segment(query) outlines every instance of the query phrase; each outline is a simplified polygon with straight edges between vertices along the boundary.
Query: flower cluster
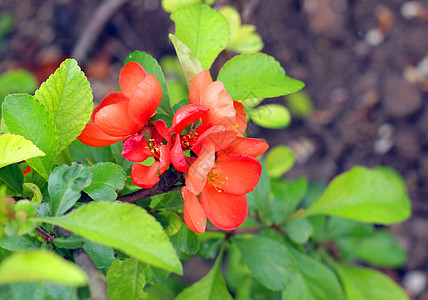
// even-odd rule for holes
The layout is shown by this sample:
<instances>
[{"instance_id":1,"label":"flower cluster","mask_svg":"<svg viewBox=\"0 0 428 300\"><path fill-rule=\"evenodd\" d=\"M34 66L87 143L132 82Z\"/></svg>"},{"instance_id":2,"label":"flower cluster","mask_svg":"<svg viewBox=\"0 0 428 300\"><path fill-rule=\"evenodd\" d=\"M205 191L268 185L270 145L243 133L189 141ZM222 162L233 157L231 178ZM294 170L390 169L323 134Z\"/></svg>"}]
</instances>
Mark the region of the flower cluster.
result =
<instances>
[{"instance_id":1,"label":"flower cluster","mask_svg":"<svg viewBox=\"0 0 428 300\"><path fill-rule=\"evenodd\" d=\"M131 61L121 71L119 80L121 91L108 94L94 111L91 120L79 137L80 142L93 146L106 146L124 139L122 157L134 162L131 174L133 182L138 186L146 189L154 186L160 181L160 177L170 166L185 174L185 186L180 190L184 201L183 210L185 223L192 231L201 233L205 231L207 218L215 227L226 230L234 230L246 220L248 209L246 194L254 189L258 182L261 172L261 165L256 158L268 149L268 145L262 140L242 137L247 125L247 120L242 104L232 99L220 81L213 81L207 70L201 72L192 81L189 91L189 103L176 111L170 127L161 119L152 122L149 118L153 117L162 97L162 88L153 74L147 74L143 67L137 63ZM139 164L151 157L155 160L151 165Z\"/></svg>"}]
</instances>

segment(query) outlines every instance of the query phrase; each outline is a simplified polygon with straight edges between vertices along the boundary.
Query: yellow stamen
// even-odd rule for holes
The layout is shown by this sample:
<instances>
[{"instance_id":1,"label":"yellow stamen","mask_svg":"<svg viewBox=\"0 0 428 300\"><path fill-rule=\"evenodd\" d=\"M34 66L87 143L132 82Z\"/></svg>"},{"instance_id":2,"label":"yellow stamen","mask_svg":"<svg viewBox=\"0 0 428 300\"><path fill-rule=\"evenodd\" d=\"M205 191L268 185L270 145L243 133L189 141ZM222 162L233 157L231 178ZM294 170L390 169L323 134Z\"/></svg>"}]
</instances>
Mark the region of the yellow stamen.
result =
<instances>
[{"instance_id":1,"label":"yellow stamen","mask_svg":"<svg viewBox=\"0 0 428 300\"><path fill-rule=\"evenodd\" d=\"M215 168L213 168L208 174L207 176L208 184L212 185L216 190L217 192L221 192L222 185L226 184L227 187L228 183L228 178L229 177L218 174Z\"/></svg>"}]
</instances>

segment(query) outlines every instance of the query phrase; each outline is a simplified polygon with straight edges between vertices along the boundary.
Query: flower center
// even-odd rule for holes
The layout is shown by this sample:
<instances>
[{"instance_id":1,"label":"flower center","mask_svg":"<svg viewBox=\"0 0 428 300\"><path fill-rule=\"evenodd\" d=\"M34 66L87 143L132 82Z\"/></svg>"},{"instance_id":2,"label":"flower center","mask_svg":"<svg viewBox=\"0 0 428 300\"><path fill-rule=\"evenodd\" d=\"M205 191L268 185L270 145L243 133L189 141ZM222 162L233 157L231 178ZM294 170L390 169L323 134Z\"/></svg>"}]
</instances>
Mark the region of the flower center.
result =
<instances>
[{"instance_id":1,"label":"flower center","mask_svg":"<svg viewBox=\"0 0 428 300\"><path fill-rule=\"evenodd\" d=\"M207 176L207 180L208 184L212 185L217 191L217 192L221 192L222 185L226 184L227 186L228 184L228 178L229 177L218 174L215 168L211 169Z\"/></svg>"},{"instance_id":2,"label":"flower center","mask_svg":"<svg viewBox=\"0 0 428 300\"><path fill-rule=\"evenodd\" d=\"M149 143L148 143L150 151L153 155L154 158L158 160L160 159L160 147L162 146L162 142L160 145L157 145L155 139L149 139Z\"/></svg>"},{"instance_id":3,"label":"flower center","mask_svg":"<svg viewBox=\"0 0 428 300\"><path fill-rule=\"evenodd\" d=\"M181 146L184 151L190 149L197 140L198 138L198 134L196 133L189 132L188 134L181 136Z\"/></svg>"}]
</instances>

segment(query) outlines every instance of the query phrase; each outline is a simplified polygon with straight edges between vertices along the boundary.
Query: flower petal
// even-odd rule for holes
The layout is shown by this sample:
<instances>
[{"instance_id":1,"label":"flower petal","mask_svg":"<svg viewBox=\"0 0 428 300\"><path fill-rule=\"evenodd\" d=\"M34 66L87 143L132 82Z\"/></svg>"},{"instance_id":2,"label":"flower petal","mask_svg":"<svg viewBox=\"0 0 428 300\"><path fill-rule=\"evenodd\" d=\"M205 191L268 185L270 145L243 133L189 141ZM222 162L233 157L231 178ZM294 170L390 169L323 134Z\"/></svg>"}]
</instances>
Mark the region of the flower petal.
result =
<instances>
[{"instance_id":1,"label":"flower petal","mask_svg":"<svg viewBox=\"0 0 428 300\"><path fill-rule=\"evenodd\" d=\"M231 128L235 126L235 119L236 111L234 107L232 99L224 88L223 83L219 81L215 81L206 88L201 95L200 104L210 109L206 115L202 116L202 123L211 123L215 125L223 125L227 127L227 128Z\"/></svg>"},{"instance_id":2,"label":"flower petal","mask_svg":"<svg viewBox=\"0 0 428 300\"><path fill-rule=\"evenodd\" d=\"M239 126L238 127L236 130L239 132L239 136L242 136L246 129L247 125L247 118L246 113L245 113L243 104L237 101L233 101L233 104L236 111L235 120L235 124Z\"/></svg>"},{"instance_id":3,"label":"flower petal","mask_svg":"<svg viewBox=\"0 0 428 300\"><path fill-rule=\"evenodd\" d=\"M94 147L101 147L110 145L122 140L126 138L126 136L113 137L113 136L108 135L93 123L88 123L90 124L86 124L86 126L81 133L77 138L79 141L87 145Z\"/></svg>"},{"instance_id":4,"label":"flower petal","mask_svg":"<svg viewBox=\"0 0 428 300\"><path fill-rule=\"evenodd\" d=\"M95 116L95 124L102 130L109 135L114 136L126 136L134 134L138 132L141 126L135 123L129 118L128 113L128 103L115 103L101 108Z\"/></svg>"},{"instance_id":5,"label":"flower petal","mask_svg":"<svg viewBox=\"0 0 428 300\"><path fill-rule=\"evenodd\" d=\"M200 193L206 184L207 179L207 175L210 171L214 165L215 155L215 149L214 145L210 144L205 144L200 153L199 157L190 165L187 176L185 180L186 185L189 190L193 193L197 195Z\"/></svg>"},{"instance_id":6,"label":"flower petal","mask_svg":"<svg viewBox=\"0 0 428 300\"><path fill-rule=\"evenodd\" d=\"M214 126L205 131L202 135L200 135L197 141L192 147L193 152L198 155L202 148L204 144L209 143L213 144L215 147L215 152L224 150L229 147L231 143L236 139L237 132L232 130L227 130L226 126Z\"/></svg>"},{"instance_id":7,"label":"flower petal","mask_svg":"<svg viewBox=\"0 0 428 300\"><path fill-rule=\"evenodd\" d=\"M157 79L154 74L148 74L144 80L136 87L134 92L129 99L128 113L131 119L135 122L141 125L146 125L149 119L153 114L155 112L161 101L162 95L162 87Z\"/></svg>"},{"instance_id":8,"label":"flower petal","mask_svg":"<svg viewBox=\"0 0 428 300\"><path fill-rule=\"evenodd\" d=\"M186 158L183 152L180 139L180 134L177 133L175 136L175 141L173 146L171 150L171 159L172 163L175 168L176 169L181 172L186 173L188 169L188 166L185 158Z\"/></svg>"},{"instance_id":9,"label":"flower petal","mask_svg":"<svg viewBox=\"0 0 428 300\"><path fill-rule=\"evenodd\" d=\"M134 184L140 187L147 189L152 187L157 184L160 180L158 173L160 163L157 161L150 166L146 166L138 163L133 164L131 174L132 180Z\"/></svg>"},{"instance_id":10,"label":"flower petal","mask_svg":"<svg viewBox=\"0 0 428 300\"><path fill-rule=\"evenodd\" d=\"M213 82L210 74L208 70L203 70L195 76L191 83L189 90L189 100L190 104L200 104L200 98L202 93L206 88L207 86Z\"/></svg>"},{"instance_id":11,"label":"flower petal","mask_svg":"<svg viewBox=\"0 0 428 300\"><path fill-rule=\"evenodd\" d=\"M221 185L221 189L226 193L236 195L242 195L247 193L253 191L257 184L262 171L260 162L256 159L247 155L236 154L220 153L217 158L215 166L214 166L216 173L220 175L222 179L226 179L226 184Z\"/></svg>"},{"instance_id":12,"label":"flower petal","mask_svg":"<svg viewBox=\"0 0 428 300\"><path fill-rule=\"evenodd\" d=\"M249 155L253 157L257 157L264 153L269 147L269 146L265 141L258 139L252 138L236 137L235 139L225 151L227 153L233 153Z\"/></svg>"},{"instance_id":13,"label":"flower petal","mask_svg":"<svg viewBox=\"0 0 428 300\"><path fill-rule=\"evenodd\" d=\"M205 212L196 196L192 193L184 186L181 190L182 197L184 202L183 209L184 220L189 229L194 232L199 233L204 233L206 228L206 220L207 218Z\"/></svg>"},{"instance_id":14,"label":"flower petal","mask_svg":"<svg viewBox=\"0 0 428 300\"><path fill-rule=\"evenodd\" d=\"M163 174L171 163L171 160L170 149L168 145L164 145L160 147L160 159L159 172L161 174Z\"/></svg>"},{"instance_id":15,"label":"flower petal","mask_svg":"<svg viewBox=\"0 0 428 300\"><path fill-rule=\"evenodd\" d=\"M202 192L200 196L200 202L204 210L209 221L215 226L224 230L233 230L240 226L247 218L248 208L247 200L245 195L231 195L217 190L209 185L207 185Z\"/></svg>"},{"instance_id":16,"label":"flower petal","mask_svg":"<svg viewBox=\"0 0 428 300\"><path fill-rule=\"evenodd\" d=\"M98 112L98 111L104 107L112 104L119 103L124 102L122 103L127 103L129 99L121 92L120 91L116 91L110 93L103 98L100 103L94 110L91 117L91 122L95 122L95 116Z\"/></svg>"},{"instance_id":17,"label":"flower petal","mask_svg":"<svg viewBox=\"0 0 428 300\"><path fill-rule=\"evenodd\" d=\"M148 144L145 139L143 134L132 136L124 141L123 145L122 156L126 159L135 162L141 162L145 161L148 157L152 157L153 155L150 150Z\"/></svg>"},{"instance_id":18,"label":"flower petal","mask_svg":"<svg viewBox=\"0 0 428 300\"><path fill-rule=\"evenodd\" d=\"M139 63L133 62L129 62L121 69L119 77L119 83L121 90L126 97L130 98L139 84L147 77L147 73L143 67Z\"/></svg>"},{"instance_id":19,"label":"flower petal","mask_svg":"<svg viewBox=\"0 0 428 300\"><path fill-rule=\"evenodd\" d=\"M173 118L171 130L169 131L174 132L181 133L183 130L185 128L202 117L203 115L207 113L209 109L201 105L192 104L188 104L178 109Z\"/></svg>"},{"instance_id":20,"label":"flower petal","mask_svg":"<svg viewBox=\"0 0 428 300\"><path fill-rule=\"evenodd\" d=\"M163 138L161 139L165 139L168 144L171 144L171 139L170 134L168 130L168 128L164 120L160 119L153 123L154 127L159 135ZM162 143L162 140L161 141Z\"/></svg>"}]
</instances>

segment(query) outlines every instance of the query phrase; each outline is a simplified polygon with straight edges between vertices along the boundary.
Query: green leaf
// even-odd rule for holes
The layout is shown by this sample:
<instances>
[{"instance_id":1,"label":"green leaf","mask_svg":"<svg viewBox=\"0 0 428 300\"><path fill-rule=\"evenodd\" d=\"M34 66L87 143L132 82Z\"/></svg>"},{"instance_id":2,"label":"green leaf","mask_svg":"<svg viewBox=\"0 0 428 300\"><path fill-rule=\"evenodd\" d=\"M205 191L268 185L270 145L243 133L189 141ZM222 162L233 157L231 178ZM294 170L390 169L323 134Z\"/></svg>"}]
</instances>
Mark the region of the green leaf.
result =
<instances>
[{"instance_id":1,"label":"green leaf","mask_svg":"<svg viewBox=\"0 0 428 300\"><path fill-rule=\"evenodd\" d=\"M169 211L163 211L165 212L161 212L159 215L165 216L168 220L168 227L165 229L165 233L169 236L176 234L181 228L183 224L182 220L181 219L175 212Z\"/></svg>"},{"instance_id":2,"label":"green leaf","mask_svg":"<svg viewBox=\"0 0 428 300\"><path fill-rule=\"evenodd\" d=\"M289 246L289 250L296 261L299 271L291 282L286 287L282 295L282 300L295 300L299 299L312 300L345 300L343 291L335 274L327 267L307 255L301 253ZM380 299L389 299L387 298L377 298Z\"/></svg>"},{"instance_id":3,"label":"green leaf","mask_svg":"<svg viewBox=\"0 0 428 300\"><path fill-rule=\"evenodd\" d=\"M20 194L22 194L23 180L24 182L23 175L23 174L21 170L17 164L13 164L2 168L0 168L0 180L4 182L8 187Z\"/></svg>"},{"instance_id":4,"label":"green leaf","mask_svg":"<svg viewBox=\"0 0 428 300\"><path fill-rule=\"evenodd\" d=\"M85 273L76 265L51 252L49 252L42 250L35 250L30 252L22 252L16 253L6 258L0 265L0 283L26 282L41 281L45 281L54 282L69 286L81 286L86 285L87 277Z\"/></svg>"},{"instance_id":5,"label":"green leaf","mask_svg":"<svg viewBox=\"0 0 428 300\"><path fill-rule=\"evenodd\" d=\"M1 168L10 164L22 161L31 158L45 155L46 154L42 151L30 141L21 136L12 134L2 134L0 137L0 168Z\"/></svg>"},{"instance_id":6,"label":"green leaf","mask_svg":"<svg viewBox=\"0 0 428 300\"><path fill-rule=\"evenodd\" d=\"M381 170L370 170L363 167L354 167L353 169L336 177L329 185L321 197L310 206L306 212L307 215L334 215L349 219L371 223L386 224L401 222L408 218L411 212L410 205L410 201L406 193L402 180L398 174L394 173L386 173Z\"/></svg>"},{"instance_id":7,"label":"green leaf","mask_svg":"<svg viewBox=\"0 0 428 300\"><path fill-rule=\"evenodd\" d=\"M146 283L145 274L145 270L147 269L147 265L145 265L133 258L130 258L123 261L119 260L115 261L107 273L107 292L110 300L123 300L146 299L148 295L143 290Z\"/></svg>"},{"instance_id":8,"label":"green leaf","mask_svg":"<svg viewBox=\"0 0 428 300\"><path fill-rule=\"evenodd\" d=\"M116 260L115 256L114 255L114 250L110 247L89 241L86 241L86 242L83 248L86 252L91 258L95 265L99 268L110 268L112 265Z\"/></svg>"},{"instance_id":9,"label":"green leaf","mask_svg":"<svg viewBox=\"0 0 428 300\"><path fill-rule=\"evenodd\" d=\"M146 53L142 51L137 50L129 54L126 60L125 59L125 64L131 61L135 61L142 65L148 74L153 73L156 77L160 83L162 88L162 99L158 109L161 112L170 116L173 116L169 97L166 83L163 71L162 70L156 59L154 59L151 55Z\"/></svg>"},{"instance_id":10,"label":"green leaf","mask_svg":"<svg viewBox=\"0 0 428 300\"><path fill-rule=\"evenodd\" d=\"M10 70L0 75L0 105L7 95L13 93L33 93L37 87L37 83L35 77L29 72L25 70ZM0 110L0 119L3 113Z\"/></svg>"},{"instance_id":11,"label":"green leaf","mask_svg":"<svg viewBox=\"0 0 428 300\"><path fill-rule=\"evenodd\" d=\"M178 300L192 300L196 298L202 300L222 300L233 299L227 290L226 285L221 272L221 261L222 255L219 255L214 265L208 274L198 281L191 286L183 290L175 299Z\"/></svg>"},{"instance_id":12,"label":"green leaf","mask_svg":"<svg viewBox=\"0 0 428 300\"><path fill-rule=\"evenodd\" d=\"M345 289L345 292L349 300L377 300L381 299L396 300L409 300L409 298L399 286L387 276L377 271L368 268L352 267L336 264L334 266Z\"/></svg>"},{"instance_id":13,"label":"green leaf","mask_svg":"<svg viewBox=\"0 0 428 300\"><path fill-rule=\"evenodd\" d=\"M209 69L211 65L220 52L226 47L229 37L229 27L227 22L223 15L215 10L206 5L200 4L189 6L180 9L171 14L171 19L175 22L176 28L176 37L191 49L193 58L194 57L200 61L204 69Z\"/></svg>"},{"instance_id":14,"label":"green leaf","mask_svg":"<svg viewBox=\"0 0 428 300\"><path fill-rule=\"evenodd\" d=\"M56 300L60 299L75 300L79 300L77 293L77 289L73 287L69 287L51 283L47 282L37 282L33 283L15 283L9 285L11 294L9 298L5 298L8 300L22 300L26 299L37 300Z\"/></svg>"},{"instance_id":15,"label":"green leaf","mask_svg":"<svg viewBox=\"0 0 428 300\"><path fill-rule=\"evenodd\" d=\"M81 195L81 191L91 183L91 170L87 167L80 164L74 163L70 166L66 165L57 166L49 177L49 181L48 190L50 198L51 210L51 215L55 216L62 215L70 209L79 199Z\"/></svg>"},{"instance_id":16,"label":"green leaf","mask_svg":"<svg viewBox=\"0 0 428 300\"><path fill-rule=\"evenodd\" d=\"M272 57L262 53L253 53L251 54L242 54L231 59L222 67L218 76L218 80L223 82L227 91L234 100L240 100L252 98L264 98L277 97L295 92L303 88L304 84L300 81L291 78L285 75L285 71L276 60Z\"/></svg>"},{"instance_id":17,"label":"green leaf","mask_svg":"<svg viewBox=\"0 0 428 300\"><path fill-rule=\"evenodd\" d=\"M60 237L53 239L53 243L56 248L71 249L75 249L80 248L84 246L86 240L83 238L77 235L74 234L68 237Z\"/></svg>"},{"instance_id":18,"label":"green leaf","mask_svg":"<svg viewBox=\"0 0 428 300\"><path fill-rule=\"evenodd\" d=\"M298 271L298 267L292 255L285 245L270 238L260 236L246 237L241 235L233 238L233 242L237 245L241 253L245 263L249 268L256 279L262 284L269 289L277 291L283 290L286 286L288 284L294 280L295 276Z\"/></svg>"},{"instance_id":19,"label":"green leaf","mask_svg":"<svg viewBox=\"0 0 428 300\"><path fill-rule=\"evenodd\" d=\"M39 205L41 204L43 200L43 196L40 189L36 184L30 183L24 183L23 186L25 188L31 191L32 191L33 195L32 202L38 203L36 204Z\"/></svg>"},{"instance_id":20,"label":"green leaf","mask_svg":"<svg viewBox=\"0 0 428 300\"><path fill-rule=\"evenodd\" d=\"M169 34L170 39L173 44L184 73L188 88L189 87L194 77L200 72L204 70L202 66L201 62L192 55L192 50L188 47L173 34Z\"/></svg>"},{"instance_id":21,"label":"green leaf","mask_svg":"<svg viewBox=\"0 0 428 300\"><path fill-rule=\"evenodd\" d=\"M91 165L99 162L103 162L114 161L113 155L110 146L102 147L93 147L86 145L82 143L77 139L71 143L69 147L70 153L72 160L86 164L90 164Z\"/></svg>"},{"instance_id":22,"label":"green leaf","mask_svg":"<svg viewBox=\"0 0 428 300\"><path fill-rule=\"evenodd\" d=\"M251 192L247 194L248 202L249 206L254 209L258 210L258 213L262 220L270 225L271 218L270 199L270 188L271 190L270 180L263 162L261 162L262 170L261 177L260 175L259 181L255 189Z\"/></svg>"},{"instance_id":23,"label":"green leaf","mask_svg":"<svg viewBox=\"0 0 428 300\"><path fill-rule=\"evenodd\" d=\"M258 125L262 127L275 129L279 129L287 127L290 123L291 119L290 115L288 111L284 106L277 104L266 104L268 105L263 105L253 109L249 111L248 115L251 120Z\"/></svg>"},{"instance_id":24,"label":"green leaf","mask_svg":"<svg viewBox=\"0 0 428 300\"><path fill-rule=\"evenodd\" d=\"M282 175L288 171L294 165L295 159L294 155L292 151L289 147L280 145L273 148L269 151L265 159L265 165L267 169L268 173L271 177L278 177Z\"/></svg>"},{"instance_id":25,"label":"green leaf","mask_svg":"<svg viewBox=\"0 0 428 300\"><path fill-rule=\"evenodd\" d=\"M183 7L195 4L198 4L202 2L201 0L162 0L162 5L163 9L167 12L173 12Z\"/></svg>"},{"instance_id":26,"label":"green leaf","mask_svg":"<svg viewBox=\"0 0 428 300\"><path fill-rule=\"evenodd\" d=\"M3 117L10 133L20 135L33 143L42 151L46 154L46 156L27 159L28 164L47 180L53 165L53 162L57 152L58 141L56 129L50 114L44 105L32 96L24 94L13 94L6 97L2 107Z\"/></svg>"},{"instance_id":27,"label":"green leaf","mask_svg":"<svg viewBox=\"0 0 428 300\"><path fill-rule=\"evenodd\" d=\"M9 237L5 235L0 239L0 248L2 248L11 251L21 251L39 247L39 243L37 242L33 242L22 236L15 236Z\"/></svg>"},{"instance_id":28,"label":"green leaf","mask_svg":"<svg viewBox=\"0 0 428 300\"><path fill-rule=\"evenodd\" d=\"M155 266L181 274L182 274L182 266L167 236L164 232L160 224L149 214L143 209L137 206L125 203L98 202L85 205L64 216L58 217L35 218L36 221L44 222L62 227L82 236L94 242L116 248L142 261Z\"/></svg>"},{"instance_id":29,"label":"green leaf","mask_svg":"<svg viewBox=\"0 0 428 300\"><path fill-rule=\"evenodd\" d=\"M288 95L284 97L285 101L285 102L289 108L293 116L295 116L299 118L307 118L311 116L314 110L311 98L310 98L309 94L304 91L300 91L295 93Z\"/></svg>"},{"instance_id":30,"label":"green leaf","mask_svg":"<svg viewBox=\"0 0 428 300\"><path fill-rule=\"evenodd\" d=\"M40 87L35 94L35 98L46 106L54 121L58 134L58 146L57 153L59 153L77 137L85 127L91 115L93 107L92 99L93 99L91 87L86 77L74 59L66 59L60 66Z\"/></svg>"},{"instance_id":31,"label":"green leaf","mask_svg":"<svg viewBox=\"0 0 428 300\"><path fill-rule=\"evenodd\" d=\"M281 226L281 227L287 234L292 241L299 244L303 244L307 242L312 235L313 234L313 230L312 226L309 221L305 218L300 218L292 220Z\"/></svg>"},{"instance_id":32,"label":"green leaf","mask_svg":"<svg viewBox=\"0 0 428 300\"><path fill-rule=\"evenodd\" d=\"M90 197L96 201L112 201L117 198L117 194L116 190L122 190L125 184L125 173L122 167L116 164L109 162L104 163L99 163L95 165L90 168L92 172L92 181L90 185L86 188L84 190Z\"/></svg>"},{"instance_id":33,"label":"green leaf","mask_svg":"<svg viewBox=\"0 0 428 300\"><path fill-rule=\"evenodd\" d=\"M187 226L182 226L180 230L177 235L178 243L178 245L181 251L187 254L192 254L196 253L199 249L199 242L198 238L196 234L190 230L189 230Z\"/></svg>"}]
</instances>

